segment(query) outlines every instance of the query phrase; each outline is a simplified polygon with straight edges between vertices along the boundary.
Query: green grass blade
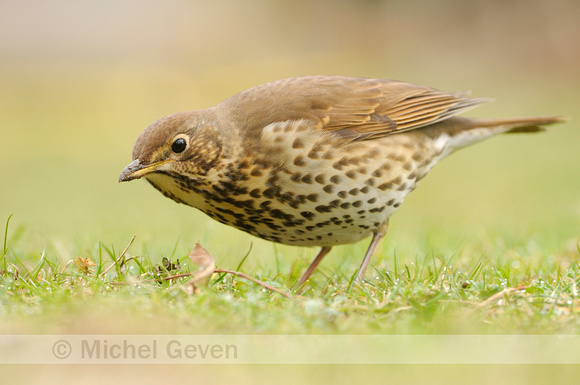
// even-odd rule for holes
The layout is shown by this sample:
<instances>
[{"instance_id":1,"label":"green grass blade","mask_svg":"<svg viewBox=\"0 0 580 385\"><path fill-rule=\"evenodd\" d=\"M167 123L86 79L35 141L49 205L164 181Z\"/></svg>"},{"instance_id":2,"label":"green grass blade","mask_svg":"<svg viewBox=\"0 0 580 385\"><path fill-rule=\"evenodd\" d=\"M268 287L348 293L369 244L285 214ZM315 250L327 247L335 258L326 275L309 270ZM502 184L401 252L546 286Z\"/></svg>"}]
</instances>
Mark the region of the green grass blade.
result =
<instances>
[{"instance_id":1,"label":"green grass blade","mask_svg":"<svg viewBox=\"0 0 580 385\"><path fill-rule=\"evenodd\" d=\"M4 235L3 250L2 258L3 260L7 253L7 237L10 219L12 218L13 214L10 214L7 219L5 227Z\"/></svg>"}]
</instances>

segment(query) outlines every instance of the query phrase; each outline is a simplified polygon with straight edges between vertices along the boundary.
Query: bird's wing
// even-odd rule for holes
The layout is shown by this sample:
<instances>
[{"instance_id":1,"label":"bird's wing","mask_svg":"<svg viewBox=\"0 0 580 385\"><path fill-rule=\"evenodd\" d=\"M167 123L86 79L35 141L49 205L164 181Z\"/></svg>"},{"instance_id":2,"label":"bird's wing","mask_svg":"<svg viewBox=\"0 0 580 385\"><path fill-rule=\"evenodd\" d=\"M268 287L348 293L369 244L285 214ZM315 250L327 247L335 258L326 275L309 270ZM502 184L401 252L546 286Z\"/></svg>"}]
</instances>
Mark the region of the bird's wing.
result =
<instances>
[{"instance_id":1,"label":"bird's wing","mask_svg":"<svg viewBox=\"0 0 580 385\"><path fill-rule=\"evenodd\" d=\"M374 139L394 133L417 129L446 119L456 114L490 100L486 98L469 98L463 93L445 93L429 87L415 85L399 81L335 76L307 76L280 80L255 87L234 96L224 102L238 123L251 131L260 129L272 123L296 120L311 120L317 129L334 132L349 141Z\"/></svg>"}]
</instances>

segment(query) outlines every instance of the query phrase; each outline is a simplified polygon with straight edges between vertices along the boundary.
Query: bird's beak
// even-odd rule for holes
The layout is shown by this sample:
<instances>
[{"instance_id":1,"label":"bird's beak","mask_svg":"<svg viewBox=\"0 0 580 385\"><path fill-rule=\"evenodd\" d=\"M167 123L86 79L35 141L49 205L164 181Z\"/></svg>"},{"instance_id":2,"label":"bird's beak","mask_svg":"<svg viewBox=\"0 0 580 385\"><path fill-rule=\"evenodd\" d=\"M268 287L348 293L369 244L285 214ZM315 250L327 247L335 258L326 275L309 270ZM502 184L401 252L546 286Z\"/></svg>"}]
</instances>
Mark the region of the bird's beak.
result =
<instances>
[{"instance_id":1,"label":"bird's beak","mask_svg":"<svg viewBox=\"0 0 580 385\"><path fill-rule=\"evenodd\" d=\"M146 164L137 159L128 165L121 173L118 181L121 182L132 181L130 180L138 179L156 170L168 161L163 161L157 162L150 164Z\"/></svg>"}]
</instances>

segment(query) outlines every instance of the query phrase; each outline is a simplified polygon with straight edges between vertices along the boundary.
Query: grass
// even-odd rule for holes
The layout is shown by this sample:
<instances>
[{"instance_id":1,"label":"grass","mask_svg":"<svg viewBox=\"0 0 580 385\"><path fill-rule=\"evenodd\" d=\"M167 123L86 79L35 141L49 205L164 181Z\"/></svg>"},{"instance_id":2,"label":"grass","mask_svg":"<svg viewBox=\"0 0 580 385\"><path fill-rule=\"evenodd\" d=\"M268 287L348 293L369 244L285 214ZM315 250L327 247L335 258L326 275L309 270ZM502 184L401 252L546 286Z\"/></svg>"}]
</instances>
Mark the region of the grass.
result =
<instances>
[{"instance_id":1,"label":"grass","mask_svg":"<svg viewBox=\"0 0 580 385\"><path fill-rule=\"evenodd\" d=\"M46 250L36 259L18 252L18 241L9 241L10 228L7 219L2 258L0 262L0 293L4 332L45 330L49 324L54 332L130 333L208 333L212 334L281 333L400 333L404 334L445 333L577 333L579 325L580 248L547 257L541 250L519 250L519 255L501 245L487 245L485 249L469 250L470 255L444 255L435 251L409 259L394 255L378 258L363 285L352 285L356 263L347 258L334 267L326 266L313 278L304 294L289 299L244 279L227 274L215 274L206 286L194 293L186 285L191 278L163 279L197 269L186 255L178 255L173 247L162 262L145 255L132 255L130 246L125 250L98 243L93 252L64 262L47 256ZM273 266L246 273L275 287L289 292L308 262L305 258L279 271ZM237 269L243 271L247 254L240 253ZM481 257L474 260L471 255L504 255L500 258ZM352 253L355 247L348 247L342 252Z\"/></svg>"}]
</instances>

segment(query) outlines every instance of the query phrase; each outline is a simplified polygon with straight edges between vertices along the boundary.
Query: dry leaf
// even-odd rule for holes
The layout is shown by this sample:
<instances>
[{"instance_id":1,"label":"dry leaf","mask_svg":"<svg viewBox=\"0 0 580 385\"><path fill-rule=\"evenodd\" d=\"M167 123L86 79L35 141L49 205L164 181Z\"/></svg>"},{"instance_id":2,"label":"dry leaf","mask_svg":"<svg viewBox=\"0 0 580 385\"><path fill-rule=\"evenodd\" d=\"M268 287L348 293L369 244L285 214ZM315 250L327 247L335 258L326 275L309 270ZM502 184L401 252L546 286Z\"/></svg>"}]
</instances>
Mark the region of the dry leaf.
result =
<instances>
[{"instance_id":1,"label":"dry leaf","mask_svg":"<svg viewBox=\"0 0 580 385\"><path fill-rule=\"evenodd\" d=\"M194 286L198 283L207 284L207 281L214 272L215 268L215 260L211 254L197 242L195 247L189 255L193 263L199 267L198 271L193 273L193 279L189 284Z\"/></svg>"},{"instance_id":2,"label":"dry leaf","mask_svg":"<svg viewBox=\"0 0 580 385\"><path fill-rule=\"evenodd\" d=\"M78 270L84 274L91 275L94 271L89 267L96 266L95 262L88 258L83 258L79 256L74 260L75 265L77 266Z\"/></svg>"},{"instance_id":3,"label":"dry leaf","mask_svg":"<svg viewBox=\"0 0 580 385\"><path fill-rule=\"evenodd\" d=\"M292 298L292 295L248 275L243 273L231 270L215 269L215 260L209 252L198 243L197 242L195 247L189 255L193 263L199 266L198 271L171 276L163 278L165 280L171 280L193 275L193 278L185 289L186 293L191 295L199 293L200 290L196 284L202 281L205 285L210 276L214 273L220 273L231 274L251 281L263 287L268 290L275 292L287 298Z\"/></svg>"}]
</instances>

